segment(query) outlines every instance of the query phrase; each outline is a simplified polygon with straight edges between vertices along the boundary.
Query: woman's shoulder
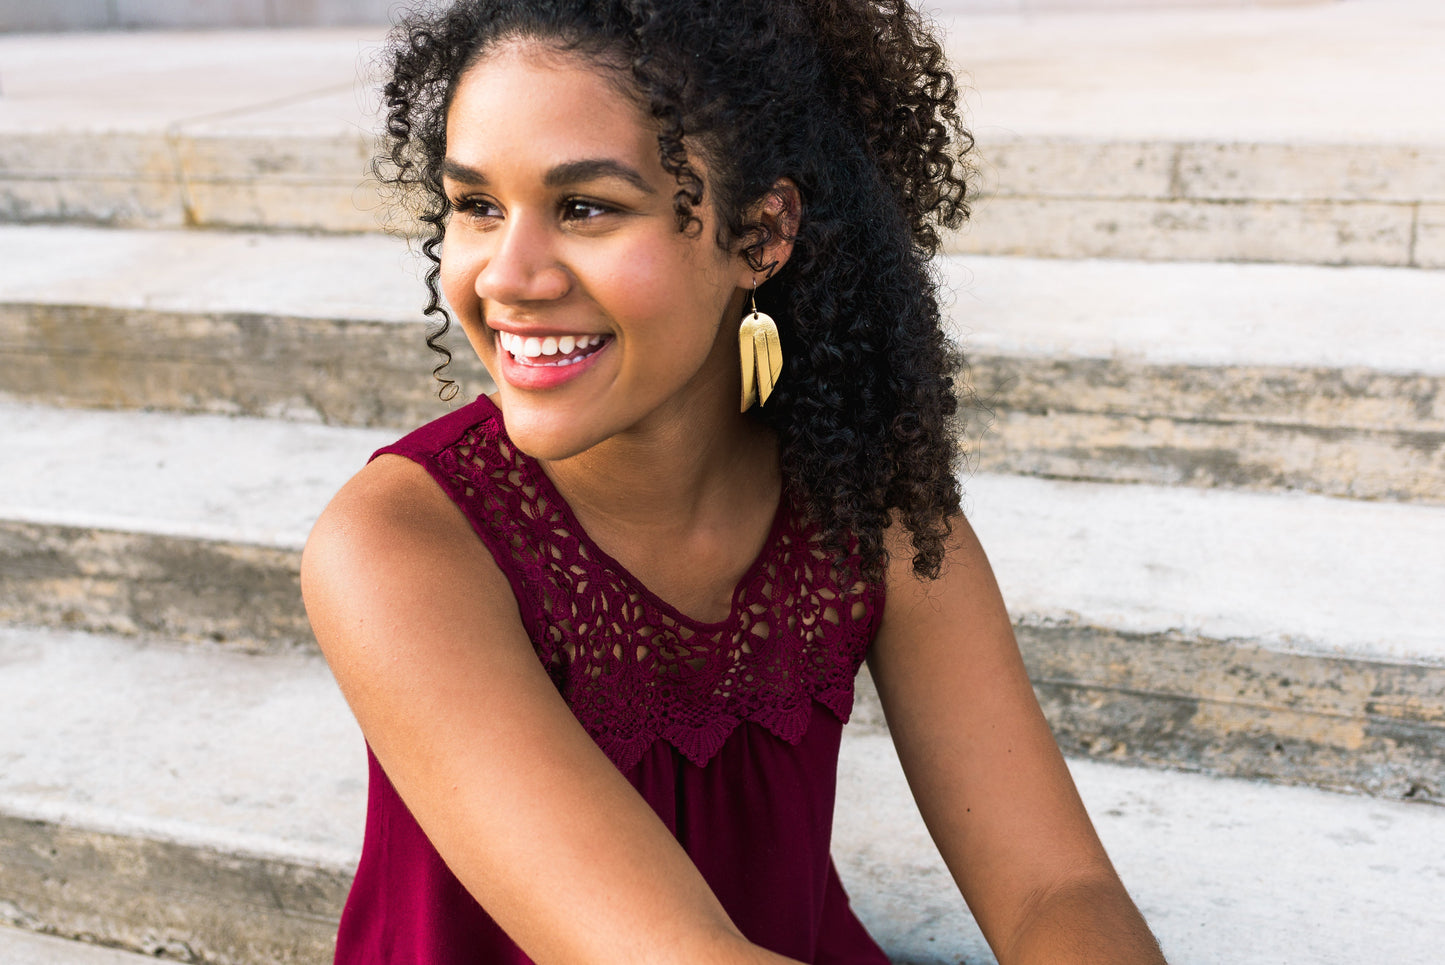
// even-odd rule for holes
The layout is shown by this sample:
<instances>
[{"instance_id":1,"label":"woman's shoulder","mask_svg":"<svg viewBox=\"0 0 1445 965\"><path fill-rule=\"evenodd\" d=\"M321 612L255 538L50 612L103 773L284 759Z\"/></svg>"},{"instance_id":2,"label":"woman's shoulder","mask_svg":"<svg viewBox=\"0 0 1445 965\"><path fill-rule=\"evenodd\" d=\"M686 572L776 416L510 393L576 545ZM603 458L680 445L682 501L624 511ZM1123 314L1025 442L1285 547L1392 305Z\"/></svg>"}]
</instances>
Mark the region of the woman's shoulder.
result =
<instances>
[{"instance_id":1,"label":"woman's shoulder","mask_svg":"<svg viewBox=\"0 0 1445 965\"><path fill-rule=\"evenodd\" d=\"M476 521L464 501L465 490L449 479L447 454L475 439L495 438L501 415L484 397L416 430L380 450L341 489L321 513L308 538L302 559L301 578L303 595L315 623L317 609L347 606L347 602L374 585L404 583L420 586L455 577L461 568L469 569L474 580L495 578L497 566L489 553L477 551Z\"/></svg>"}]
</instances>

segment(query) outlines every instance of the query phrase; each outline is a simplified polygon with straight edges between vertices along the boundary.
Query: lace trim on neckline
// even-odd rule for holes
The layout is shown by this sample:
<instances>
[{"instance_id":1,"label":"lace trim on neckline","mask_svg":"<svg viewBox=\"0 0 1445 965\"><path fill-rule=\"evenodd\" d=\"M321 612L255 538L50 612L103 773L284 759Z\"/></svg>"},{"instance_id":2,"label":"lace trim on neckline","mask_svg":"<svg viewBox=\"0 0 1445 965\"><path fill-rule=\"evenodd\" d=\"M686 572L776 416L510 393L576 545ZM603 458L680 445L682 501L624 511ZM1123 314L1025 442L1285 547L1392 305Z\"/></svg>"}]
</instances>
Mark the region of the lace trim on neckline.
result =
<instances>
[{"instance_id":1,"label":"lace trim on neckline","mask_svg":"<svg viewBox=\"0 0 1445 965\"><path fill-rule=\"evenodd\" d=\"M657 740L665 740L697 766L707 764L743 720L758 724L792 745L804 738L815 699L845 723L851 711L854 681L881 611L881 589L859 579L856 559L836 560L784 496L760 554L734 590L732 612L717 624L695 621L661 599L591 541L540 466L514 447L504 431L500 412L488 403L492 414L435 455L436 469L512 584L523 623L545 668L580 722L620 770L630 770Z\"/></svg>"}]
</instances>

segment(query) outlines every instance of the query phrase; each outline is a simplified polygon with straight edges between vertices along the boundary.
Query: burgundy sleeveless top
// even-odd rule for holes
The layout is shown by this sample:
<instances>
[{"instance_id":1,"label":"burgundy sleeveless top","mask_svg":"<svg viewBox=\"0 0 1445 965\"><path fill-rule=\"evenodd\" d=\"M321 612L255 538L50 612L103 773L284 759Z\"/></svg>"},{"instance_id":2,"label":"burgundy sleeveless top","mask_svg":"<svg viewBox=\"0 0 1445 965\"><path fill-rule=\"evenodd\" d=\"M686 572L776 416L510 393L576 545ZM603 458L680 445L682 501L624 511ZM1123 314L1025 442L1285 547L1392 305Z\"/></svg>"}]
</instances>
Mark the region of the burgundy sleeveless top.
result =
<instances>
[{"instance_id":1,"label":"burgundy sleeveless top","mask_svg":"<svg viewBox=\"0 0 1445 965\"><path fill-rule=\"evenodd\" d=\"M879 965L888 961L853 914L829 855L838 748L853 696L853 682L882 612L882 587L860 581L854 561L836 561L785 496L764 548L735 591L731 615L716 624L692 620L660 599L592 543L537 463L510 444L498 408L484 397L380 450L418 461L461 509L510 582L526 630L549 674L585 729L676 835L740 930L755 943L804 962ZM452 875L370 754L370 783L363 853L341 921L335 960L344 965L470 965L530 962Z\"/></svg>"}]
</instances>

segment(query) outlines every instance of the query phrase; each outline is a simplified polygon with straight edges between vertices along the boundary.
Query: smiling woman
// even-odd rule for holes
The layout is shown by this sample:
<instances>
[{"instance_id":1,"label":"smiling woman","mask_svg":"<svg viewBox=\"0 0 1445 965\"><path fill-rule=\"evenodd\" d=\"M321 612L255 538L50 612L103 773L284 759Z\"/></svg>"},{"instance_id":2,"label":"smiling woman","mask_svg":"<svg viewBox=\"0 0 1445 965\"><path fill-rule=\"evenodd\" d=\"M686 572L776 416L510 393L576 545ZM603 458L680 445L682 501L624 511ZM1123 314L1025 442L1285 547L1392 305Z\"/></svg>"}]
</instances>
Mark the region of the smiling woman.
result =
<instances>
[{"instance_id":1,"label":"smiling woman","mask_svg":"<svg viewBox=\"0 0 1445 965\"><path fill-rule=\"evenodd\" d=\"M1157 948L1104 855L1037 706L985 557L958 510L953 380L959 362L943 334L928 267L942 227L963 220L966 137L957 120L954 83L920 17L903 0L466 0L402 22L394 36L384 171L429 228L431 314L459 323L499 389L385 448L333 500L308 541L301 578L313 627L372 752L365 847L337 942L342 963L887 962L852 911L829 856L837 756L859 666L868 659L917 802L965 898L1002 962L1160 962Z\"/></svg>"}]
</instances>

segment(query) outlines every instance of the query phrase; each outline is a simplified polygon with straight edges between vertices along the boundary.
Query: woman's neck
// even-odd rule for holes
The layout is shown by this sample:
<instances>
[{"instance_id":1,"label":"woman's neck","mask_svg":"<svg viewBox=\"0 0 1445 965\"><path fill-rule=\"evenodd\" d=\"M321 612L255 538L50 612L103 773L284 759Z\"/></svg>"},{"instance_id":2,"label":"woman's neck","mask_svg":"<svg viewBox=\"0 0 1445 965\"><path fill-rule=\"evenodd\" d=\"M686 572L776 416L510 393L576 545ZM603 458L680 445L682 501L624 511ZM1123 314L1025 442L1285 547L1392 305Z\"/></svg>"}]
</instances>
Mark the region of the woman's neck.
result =
<instances>
[{"instance_id":1,"label":"woman's neck","mask_svg":"<svg viewBox=\"0 0 1445 965\"><path fill-rule=\"evenodd\" d=\"M720 418L680 417L619 434L576 456L542 465L591 539L659 596L690 616L709 621L723 618L730 607L733 589L765 545L780 498L781 476L776 438L770 429L733 411Z\"/></svg>"}]
</instances>

